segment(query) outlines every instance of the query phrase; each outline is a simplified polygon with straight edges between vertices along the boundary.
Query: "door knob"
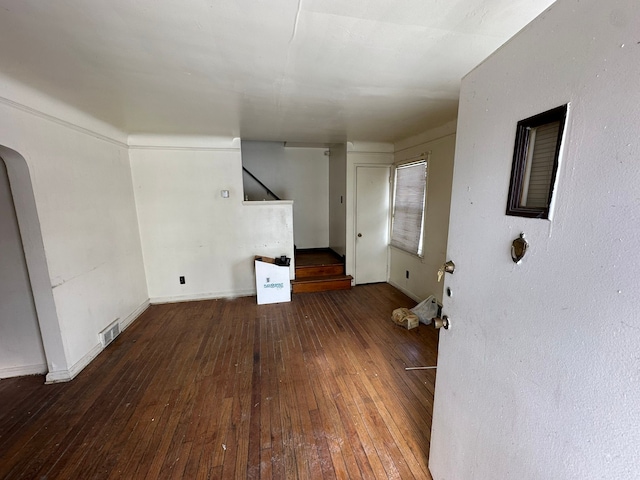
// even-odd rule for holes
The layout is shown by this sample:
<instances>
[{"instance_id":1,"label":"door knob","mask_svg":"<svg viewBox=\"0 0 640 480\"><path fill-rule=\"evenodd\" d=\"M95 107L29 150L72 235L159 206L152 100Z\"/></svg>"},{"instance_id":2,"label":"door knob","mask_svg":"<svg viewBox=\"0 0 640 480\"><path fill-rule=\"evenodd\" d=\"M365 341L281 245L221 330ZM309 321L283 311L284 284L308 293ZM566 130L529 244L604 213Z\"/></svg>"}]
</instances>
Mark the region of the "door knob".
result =
<instances>
[{"instance_id":1,"label":"door knob","mask_svg":"<svg viewBox=\"0 0 640 480\"><path fill-rule=\"evenodd\" d=\"M358 233L357 235L358 237L362 237L362 233Z\"/></svg>"},{"instance_id":2,"label":"door knob","mask_svg":"<svg viewBox=\"0 0 640 480\"><path fill-rule=\"evenodd\" d=\"M449 329L451 324L450 323L449 317L447 315L443 315L441 319L437 317L433 319L434 323L434 328L438 329L443 328L447 331Z\"/></svg>"}]
</instances>

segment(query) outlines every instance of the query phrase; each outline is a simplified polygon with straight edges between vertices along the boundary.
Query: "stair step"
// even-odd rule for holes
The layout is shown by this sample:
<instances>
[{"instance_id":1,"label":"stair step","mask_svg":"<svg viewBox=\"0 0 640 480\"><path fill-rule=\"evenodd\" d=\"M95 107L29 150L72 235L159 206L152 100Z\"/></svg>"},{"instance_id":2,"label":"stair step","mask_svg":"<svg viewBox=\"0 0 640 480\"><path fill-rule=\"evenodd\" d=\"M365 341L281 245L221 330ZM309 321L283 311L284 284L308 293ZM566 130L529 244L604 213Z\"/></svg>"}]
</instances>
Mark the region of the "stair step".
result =
<instances>
[{"instance_id":1,"label":"stair step","mask_svg":"<svg viewBox=\"0 0 640 480\"><path fill-rule=\"evenodd\" d=\"M296 266L295 273L295 278L298 279L315 277L328 276L336 276L344 274L344 264L332 264L330 265L316 265L300 266Z\"/></svg>"},{"instance_id":2,"label":"stair step","mask_svg":"<svg viewBox=\"0 0 640 480\"><path fill-rule=\"evenodd\" d=\"M326 291L351 289L352 276L348 275L330 275L328 276L317 276L300 279L296 279L291 282L293 293L304 293Z\"/></svg>"}]
</instances>

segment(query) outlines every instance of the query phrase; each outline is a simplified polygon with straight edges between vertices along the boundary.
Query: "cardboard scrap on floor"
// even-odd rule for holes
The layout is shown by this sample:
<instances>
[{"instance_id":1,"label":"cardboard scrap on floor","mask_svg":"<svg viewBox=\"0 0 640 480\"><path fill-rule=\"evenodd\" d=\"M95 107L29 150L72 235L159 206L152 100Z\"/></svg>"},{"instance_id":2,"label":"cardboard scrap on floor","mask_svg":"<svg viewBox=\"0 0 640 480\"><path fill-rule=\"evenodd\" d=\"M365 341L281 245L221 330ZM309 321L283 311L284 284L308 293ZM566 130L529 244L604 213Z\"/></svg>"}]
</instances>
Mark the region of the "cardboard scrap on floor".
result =
<instances>
[{"instance_id":1,"label":"cardboard scrap on floor","mask_svg":"<svg viewBox=\"0 0 640 480\"><path fill-rule=\"evenodd\" d=\"M403 326L408 329L412 329L417 327L419 323L419 318L410 310L406 308L397 308L392 313L392 321L398 325Z\"/></svg>"}]
</instances>

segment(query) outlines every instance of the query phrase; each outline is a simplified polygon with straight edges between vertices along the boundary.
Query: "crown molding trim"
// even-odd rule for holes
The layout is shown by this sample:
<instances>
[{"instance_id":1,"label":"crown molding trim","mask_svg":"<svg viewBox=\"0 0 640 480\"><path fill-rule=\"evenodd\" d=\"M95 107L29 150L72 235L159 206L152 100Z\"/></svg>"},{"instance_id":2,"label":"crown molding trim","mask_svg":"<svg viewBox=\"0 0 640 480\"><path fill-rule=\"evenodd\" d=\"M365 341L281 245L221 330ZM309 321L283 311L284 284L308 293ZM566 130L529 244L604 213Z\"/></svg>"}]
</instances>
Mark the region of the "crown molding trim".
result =
<instances>
[{"instance_id":1,"label":"crown molding trim","mask_svg":"<svg viewBox=\"0 0 640 480\"><path fill-rule=\"evenodd\" d=\"M125 143L90 129L83 127L33 108L18 102L9 99L5 97L0 96L0 103L5 105L54 123L64 127L69 128L78 132L124 148L128 148L128 145Z\"/></svg>"}]
</instances>

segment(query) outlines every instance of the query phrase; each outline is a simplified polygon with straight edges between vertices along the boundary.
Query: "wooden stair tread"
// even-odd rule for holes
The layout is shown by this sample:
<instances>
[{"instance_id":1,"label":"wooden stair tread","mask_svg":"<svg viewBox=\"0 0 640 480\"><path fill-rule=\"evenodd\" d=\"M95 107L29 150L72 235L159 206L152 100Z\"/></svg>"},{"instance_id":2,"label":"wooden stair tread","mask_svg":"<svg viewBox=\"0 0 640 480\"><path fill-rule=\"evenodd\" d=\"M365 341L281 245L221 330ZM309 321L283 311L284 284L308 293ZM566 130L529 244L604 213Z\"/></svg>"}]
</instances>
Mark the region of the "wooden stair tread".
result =
<instances>
[{"instance_id":1,"label":"wooden stair tread","mask_svg":"<svg viewBox=\"0 0 640 480\"><path fill-rule=\"evenodd\" d=\"M295 258L296 267L295 270L295 279L291 283L293 293L306 293L336 290L345 290L351 288L352 278L350 275L345 275L344 259L331 250L326 248L316 249L297 250Z\"/></svg>"},{"instance_id":2,"label":"wooden stair tread","mask_svg":"<svg viewBox=\"0 0 640 480\"><path fill-rule=\"evenodd\" d=\"M342 266L344 262L338 261L334 262L330 262L314 263L303 264L305 263L296 263L296 268L304 268L325 267ZM298 262L297 259L296 262Z\"/></svg>"},{"instance_id":3,"label":"wooden stair tread","mask_svg":"<svg viewBox=\"0 0 640 480\"><path fill-rule=\"evenodd\" d=\"M294 294L299 293L306 293L337 290L347 290L351 289L352 276L348 275L332 275L330 276L312 277L293 280L292 283L292 291Z\"/></svg>"},{"instance_id":4,"label":"wooden stair tread","mask_svg":"<svg viewBox=\"0 0 640 480\"><path fill-rule=\"evenodd\" d=\"M325 276L329 276L344 275L344 264L338 264L336 265L316 265L300 267L296 266L295 273L296 279L309 278Z\"/></svg>"},{"instance_id":5,"label":"wooden stair tread","mask_svg":"<svg viewBox=\"0 0 640 480\"><path fill-rule=\"evenodd\" d=\"M296 260L300 262L301 265L327 265L340 264L344 262L342 258L332 254L318 255L313 256L301 254L296 254Z\"/></svg>"},{"instance_id":6,"label":"wooden stair tread","mask_svg":"<svg viewBox=\"0 0 640 480\"><path fill-rule=\"evenodd\" d=\"M311 277L297 278L291 281L292 284L297 283L307 283L326 282L338 280L351 280L353 277L349 275L324 275L322 276L315 276Z\"/></svg>"},{"instance_id":7,"label":"wooden stair tread","mask_svg":"<svg viewBox=\"0 0 640 480\"><path fill-rule=\"evenodd\" d=\"M329 249L310 249L306 250L296 250L295 256L296 266L316 266L339 265L343 265L343 258L339 256Z\"/></svg>"}]
</instances>

